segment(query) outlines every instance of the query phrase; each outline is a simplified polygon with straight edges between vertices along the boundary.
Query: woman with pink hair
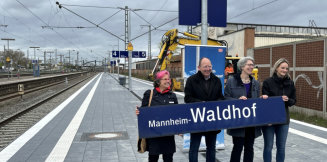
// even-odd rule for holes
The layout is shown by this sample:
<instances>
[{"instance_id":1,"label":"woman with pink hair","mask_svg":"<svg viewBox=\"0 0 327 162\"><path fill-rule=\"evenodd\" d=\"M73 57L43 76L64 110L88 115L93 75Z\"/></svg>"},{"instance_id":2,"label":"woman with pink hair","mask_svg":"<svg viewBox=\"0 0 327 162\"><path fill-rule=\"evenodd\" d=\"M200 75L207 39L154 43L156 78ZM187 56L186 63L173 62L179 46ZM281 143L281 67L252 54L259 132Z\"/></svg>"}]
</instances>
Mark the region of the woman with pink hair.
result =
<instances>
[{"instance_id":1,"label":"woman with pink hair","mask_svg":"<svg viewBox=\"0 0 327 162\"><path fill-rule=\"evenodd\" d=\"M171 81L169 72L167 70L163 70L156 73L156 77L154 81L154 87L152 97L152 99L149 106L149 101L151 93L151 90L147 90L144 94L141 107L165 105L175 104L179 104L175 93L172 92L171 87ZM159 155L162 154L163 160L165 162L172 162L173 160L173 155L176 151L174 136L170 136L151 138L147 138L146 141L146 149L149 153L148 155L149 162L157 162L159 158ZM138 106L136 110L136 115L140 114L139 113Z\"/></svg>"}]
</instances>

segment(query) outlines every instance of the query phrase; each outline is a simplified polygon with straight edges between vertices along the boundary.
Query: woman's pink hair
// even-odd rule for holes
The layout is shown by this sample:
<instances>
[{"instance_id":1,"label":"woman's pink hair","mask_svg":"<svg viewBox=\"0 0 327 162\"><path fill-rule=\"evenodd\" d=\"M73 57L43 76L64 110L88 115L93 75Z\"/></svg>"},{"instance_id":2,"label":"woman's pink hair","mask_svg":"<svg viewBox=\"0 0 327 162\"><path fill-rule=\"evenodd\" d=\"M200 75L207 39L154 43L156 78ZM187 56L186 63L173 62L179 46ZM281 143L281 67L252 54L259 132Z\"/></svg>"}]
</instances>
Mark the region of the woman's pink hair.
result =
<instances>
[{"instance_id":1,"label":"woman's pink hair","mask_svg":"<svg viewBox=\"0 0 327 162\"><path fill-rule=\"evenodd\" d=\"M168 75L170 78L170 73L166 70L162 70L164 71L160 71L156 73L156 79L161 79L165 76L163 75Z\"/></svg>"}]
</instances>

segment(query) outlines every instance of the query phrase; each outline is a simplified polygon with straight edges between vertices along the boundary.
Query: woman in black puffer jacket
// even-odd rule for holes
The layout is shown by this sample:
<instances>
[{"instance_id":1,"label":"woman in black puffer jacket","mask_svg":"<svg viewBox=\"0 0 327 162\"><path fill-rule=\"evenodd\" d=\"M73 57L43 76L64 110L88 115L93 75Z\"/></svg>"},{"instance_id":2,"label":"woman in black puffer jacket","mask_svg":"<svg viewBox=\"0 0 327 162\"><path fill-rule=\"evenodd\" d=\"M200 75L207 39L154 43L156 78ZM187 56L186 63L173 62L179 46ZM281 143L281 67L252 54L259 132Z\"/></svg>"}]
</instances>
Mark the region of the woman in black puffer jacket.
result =
<instances>
[{"instance_id":1,"label":"woman in black puffer jacket","mask_svg":"<svg viewBox=\"0 0 327 162\"><path fill-rule=\"evenodd\" d=\"M286 59L282 58L275 63L273 69L273 73L272 77L268 78L263 82L262 93L263 96L281 96L285 104L286 118L287 118L286 123L272 125L270 124L267 126L262 127L262 129L264 140L264 147L263 158L265 162L271 162L272 158L272 151L274 140L274 135L276 135L276 145L277 149L276 162L283 162L285 158L285 148L286 142L289 126L290 121L289 110L289 106L293 106L296 102L296 92L295 88L294 83L290 78L289 71L289 63Z\"/></svg>"},{"instance_id":2,"label":"woman in black puffer jacket","mask_svg":"<svg viewBox=\"0 0 327 162\"><path fill-rule=\"evenodd\" d=\"M176 94L171 91L171 81L169 72L166 70L162 70L164 71L161 71L156 74L156 78L154 82L154 86L152 100L150 106L154 106L174 104L178 104L178 100L177 99ZM166 162L172 162L173 160L173 155L176 151L174 136L172 135L173 136L168 136L152 138L147 138L146 141L146 145L147 145L146 149L149 153L149 162L157 162L160 154L163 154L163 161ZM144 96L142 100L142 106L140 107L147 107L149 103L150 93L151 95L151 90L147 90L144 94ZM139 114L139 110L137 109L136 108L136 112L137 116Z\"/></svg>"}]
</instances>

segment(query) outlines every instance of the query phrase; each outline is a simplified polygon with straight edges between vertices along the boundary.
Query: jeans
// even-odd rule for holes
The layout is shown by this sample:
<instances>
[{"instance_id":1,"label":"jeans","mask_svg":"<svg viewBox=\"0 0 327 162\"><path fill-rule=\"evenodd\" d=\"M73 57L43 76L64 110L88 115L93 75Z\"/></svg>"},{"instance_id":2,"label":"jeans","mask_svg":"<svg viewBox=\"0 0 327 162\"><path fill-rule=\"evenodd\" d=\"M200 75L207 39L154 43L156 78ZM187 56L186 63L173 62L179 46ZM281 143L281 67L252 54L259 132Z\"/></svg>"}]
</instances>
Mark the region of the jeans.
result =
<instances>
[{"instance_id":1,"label":"jeans","mask_svg":"<svg viewBox=\"0 0 327 162\"><path fill-rule=\"evenodd\" d=\"M202 136L204 135L205 136L206 148L206 162L215 162L216 146L216 137L217 133L191 133L190 145L189 154L189 162L198 162L198 152Z\"/></svg>"},{"instance_id":2,"label":"jeans","mask_svg":"<svg viewBox=\"0 0 327 162\"><path fill-rule=\"evenodd\" d=\"M162 154L163 158L163 161L166 162L173 162L173 154ZM149 160L148 158L149 162L158 162L159 158L159 155L149 155Z\"/></svg>"},{"instance_id":3,"label":"jeans","mask_svg":"<svg viewBox=\"0 0 327 162\"><path fill-rule=\"evenodd\" d=\"M289 126L288 124L281 124L283 125L278 125L266 126L262 127L263 134L264 140L264 149L263 156L264 162L271 162L272 158L272 151L274 139L274 135L276 134L276 146L277 150L276 155L276 162L284 162L285 158L285 149L288 132Z\"/></svg>"},{"instance_id":4,"label":"jeans","mask_svg":"<svg viewBox=\"0 0 327 162\"><path fill-rule=\"evenodd\" d=\"M231 155L230 162L240 162L241 154L244 146L244 152L243 161L246 162L253 162L254 153L253 144L254 146L255 136L255 129L252 127L248 128L245 128L245 137L238 137L234 136L232 137L233 141L233 147Z\"/></svg>"}]
</instances>

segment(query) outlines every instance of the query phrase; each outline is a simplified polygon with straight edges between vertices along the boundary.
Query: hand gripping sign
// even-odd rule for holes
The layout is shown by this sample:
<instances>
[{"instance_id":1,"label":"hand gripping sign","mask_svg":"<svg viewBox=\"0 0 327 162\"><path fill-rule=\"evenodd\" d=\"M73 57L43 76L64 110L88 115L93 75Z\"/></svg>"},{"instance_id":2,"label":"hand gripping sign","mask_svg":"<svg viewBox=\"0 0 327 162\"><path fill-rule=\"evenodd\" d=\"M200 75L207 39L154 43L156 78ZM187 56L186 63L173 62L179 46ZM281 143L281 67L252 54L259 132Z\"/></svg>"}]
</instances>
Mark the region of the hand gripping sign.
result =
<instances>
[{"instance_id":1,"label":"hand gripping sign","mask_svg":"<svg viewBox=\"0 0 327 162\"><path fill-rule=\"evenodd\" d=\"M260 99L262 98L243 100L229 100L209 102L202 102L186 104L170 105L140 108L140 113L138 116L138 120L139 138L147 138L171 135L185 133L203 132L231 128L237 128L269 124L286 123L286 117L285 106L281 97L270 97L267 99Z\"/></svg>"}]
</instances>

